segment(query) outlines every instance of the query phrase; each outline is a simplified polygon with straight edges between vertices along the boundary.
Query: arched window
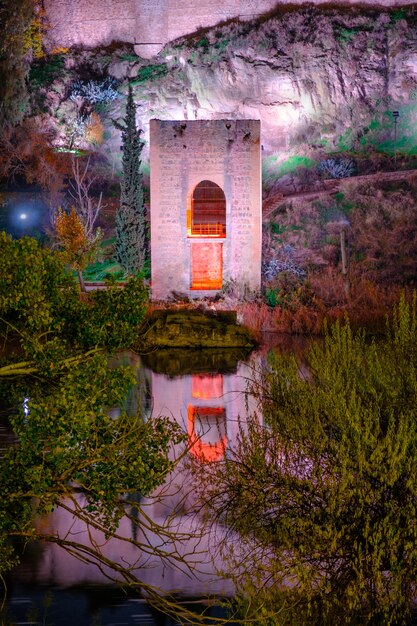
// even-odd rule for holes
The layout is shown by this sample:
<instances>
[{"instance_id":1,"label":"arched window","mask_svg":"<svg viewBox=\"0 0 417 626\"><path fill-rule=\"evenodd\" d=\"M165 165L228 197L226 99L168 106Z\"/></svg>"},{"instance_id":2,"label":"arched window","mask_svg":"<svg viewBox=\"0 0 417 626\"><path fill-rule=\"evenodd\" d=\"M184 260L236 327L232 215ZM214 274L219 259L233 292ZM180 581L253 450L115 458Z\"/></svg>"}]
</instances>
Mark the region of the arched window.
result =
<instances>
[{"instance_id":1,"label":"arched window","mask_svg":"<svg viewBox=\"0 0 417 626\"><path fill-rule=\"evenodd\" d=\"M225 195L221 187L212 181L204 180L195 187L191 200L191 208L188 220L188 236L213 237L226 237L226 200Z\"/></svg>"}]
</instances>

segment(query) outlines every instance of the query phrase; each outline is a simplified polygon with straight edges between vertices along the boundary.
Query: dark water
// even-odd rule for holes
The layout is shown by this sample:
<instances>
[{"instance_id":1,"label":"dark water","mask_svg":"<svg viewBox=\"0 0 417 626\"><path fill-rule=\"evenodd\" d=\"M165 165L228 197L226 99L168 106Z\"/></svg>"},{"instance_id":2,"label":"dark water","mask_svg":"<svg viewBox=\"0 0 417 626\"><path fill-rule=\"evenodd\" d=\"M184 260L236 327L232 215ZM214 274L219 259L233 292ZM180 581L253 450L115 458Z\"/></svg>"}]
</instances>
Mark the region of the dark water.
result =
<instances>
[{"instance_id":1,"label":"dark water","mask_svg":"<svg viewBox=\"0 0 417 626\"><path fill-rule=\"evenodd\" d=\"M162 613L149 604L145 599L136 597L114 587L94 586L73 587L68 589L20 584L13 585L9 592L7 607L1 618L2 626L38 625L51 626L166 626L179 624L175 619ZM226 617L226 611L219 606L208 607L203 603L195 603L191 604L183 603L186 607L191 608L198 614L204 612L207 617Z\"/></svg>"}]
</instances>

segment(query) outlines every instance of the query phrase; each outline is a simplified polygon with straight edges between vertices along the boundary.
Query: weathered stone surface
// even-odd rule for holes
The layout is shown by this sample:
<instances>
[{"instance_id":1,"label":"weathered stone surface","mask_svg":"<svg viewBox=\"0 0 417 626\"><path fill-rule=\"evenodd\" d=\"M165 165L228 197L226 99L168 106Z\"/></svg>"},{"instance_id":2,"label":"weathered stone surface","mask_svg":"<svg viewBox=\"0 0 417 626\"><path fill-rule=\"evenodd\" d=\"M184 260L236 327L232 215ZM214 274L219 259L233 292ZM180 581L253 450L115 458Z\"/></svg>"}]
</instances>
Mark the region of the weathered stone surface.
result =
<instances>
[{"instance_id":1,"label":"weathered stone surface","mask_svg":"<svg viewBox=\"0 0 417 626\"><path fill-rule=\"evenodd\" d=\"M150 58L159 52L165 44L198 28L211 26L229 19L238 17L242 20L249 20L275 8L278 4L286 4L274 0L192 0L44 0L45 7L51 26L49 37L55 46L79 45L86 47L107 45L113 41L134 42L136 51L144 58ZM378 4L382 6L390 6L412 4L414 0L380 0ZM373 0L349 0L346 4L374 5ZM313 4L324 4L327 0L313 0ZM307 4L302 0L293 0L292 4Z\"/></svg>"},{"instance_id":2,"label":"weathered stone surface","mask_svg":"<svg viewBox=\"0 0 417 626\"><path fill-rule=\"evenodd\" d=\"M256 342L245 327L236 324L236 312L220 312L211 315L197 310L182 310L174 311L165 309L153 311L146 323L146 329L143 339L140 344L141 349L167 347L189 348L212 347L226 348L245 347L249 348L254 346Z\"/></svg>"},{"instance_id":3,"label":"weathered stone surface","mask_svg":"<svg viewBox=\"0 0 417 626\"><path fill-rule=\"evenodd\" d=\"M288 154L300 154L315 146L325 150L356 149L371 145L392 139L393 127L390 110L399 108L398 142L413 135L415 126L417 83L417 8L413 6L391 11L375 7L319 7L311 6L282 10L266 19L249 23L233 22L172 43L150 64L138 58L126 62L126 49L118 59L115 53L106 67L104 63L101 69L120 78L132 77L138 109L138 126L144 129L144 137L149 142L149 119L156 118L163 120L240 119L260 119L262 127L261 141L265 155L275 151L283 161ZM106 155L119 155L120 135L107 123ZM112 104L111 118L122 119L124 112L124 100ZM83 70L99 56L90 52L90 62L78 52L75 61ZM64 111L59 117L65 120L69 117ZM98 44L93 35L89 44ZM70 93L67 84L64 93Z\"/></svg>"}]
</instances>

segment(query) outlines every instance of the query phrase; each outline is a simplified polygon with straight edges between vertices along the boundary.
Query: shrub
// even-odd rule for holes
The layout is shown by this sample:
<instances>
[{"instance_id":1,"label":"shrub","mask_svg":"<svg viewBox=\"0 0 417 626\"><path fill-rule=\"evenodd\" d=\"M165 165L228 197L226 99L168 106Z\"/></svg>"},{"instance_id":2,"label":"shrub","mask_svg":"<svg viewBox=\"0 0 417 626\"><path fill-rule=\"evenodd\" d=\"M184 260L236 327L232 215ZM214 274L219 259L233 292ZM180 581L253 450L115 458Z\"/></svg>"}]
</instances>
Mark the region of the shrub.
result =
<instances>
[{"instance_id":1,"label":"shrub","mask_svg":"<svg viewBox=\"0 0 417 626\"><path fill-rule=\"evenodd\" d=\"M351 159L341 158L329 158L322 161L318 164L317 169L319 173L332 178L337 179L346 178L351 176L355 174L356 170L356 166L355 162Z\"/></svg>"},{"instance_id":2,"label":"shrub","mask_svg":"<svg viewBox=\"0 0 417 626\"><path fill-rule=\"evenodd\" d=\"M105 345L110 351L133 345L138 340L141 326L147 309L148 292L143 283L143 279L139 276L126 282L125 287L121 288L115 285L108 285L108 289L92 292L80 313L80 318L77 322L77 326L74 330L74 335L78 336L78 340L83 347L88 349L96 345Z\"/></svg>"},{"instance_id":3,"label":"shrub","mask_svg":"<svg viewBox=\"0 0 417 626\"><path fill-rule=\"evenodd\" d=\"M220 519L239 536L239 556L230 551L231 567L238 590L246 598L248 609L244 617L264 625L394 624L411 624L415 605L415 581L417 569L416 530L416 469L417 462L415 406L417 351L417 311L415 297L410 307L403 298L394 312L389 334L384 341L370 342L363 332L354 335L348 325L337 325L328 332L323 342L314 342L301 363L294 357L270 356L267 368L252 388L263 418L251 417L238 431L237 443L221 463L196 467L195 489L204 499L209 519ZM273 619L258 619L269 614Z\"/></svg>"},{"instance_id":4,"label":"shrub","mask_svg":"<svg viewBox=\"0 0 417 626\"><path fill-rule=\"evenodd\" d=\"M290 245L285 245L279 252L279 257L271 260L263 266L263 274L267 281L272 281L280 272L287 272L301 278L305 277L305 270L296 263L294 259L294 248Z\"/></svg>"},{"instance_id":5,"label":"shrub","mask_svg":"<svg viewBox=\"0 0 417 626\"><path fill-rule=\"evenodd\" d=\"M78 99L84 100L92 104L102 103L115 100L121 97L120 93L116 90L119 84L117 80L112 77L107 77L102 79L92 80L86 81L78 80L73 83L71 92L70 99L74 101Z\"/></svg>"}]
</instances>

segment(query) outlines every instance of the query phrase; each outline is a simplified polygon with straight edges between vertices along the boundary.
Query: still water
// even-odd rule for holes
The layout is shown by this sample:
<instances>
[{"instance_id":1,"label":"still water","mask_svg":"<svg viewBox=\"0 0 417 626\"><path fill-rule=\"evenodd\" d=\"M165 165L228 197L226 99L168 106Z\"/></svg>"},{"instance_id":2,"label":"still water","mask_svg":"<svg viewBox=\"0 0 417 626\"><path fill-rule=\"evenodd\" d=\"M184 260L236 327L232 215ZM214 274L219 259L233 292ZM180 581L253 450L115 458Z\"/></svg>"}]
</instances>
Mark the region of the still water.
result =
<instances>
[{"instance_id":1,"label":"still water","mask_svg":"<svg viewBox=\"0 0 417 626\"><path fill-rule=\"evenodd\" d=\"M187 436L187 442L173 451L173 456L182 459L165 484L149 498L138 497L138 509L122 519L115 538L108 539L98 530L89 526L71 512L74 506L83 506L83 495L79 494L77 502L66 502L49 516L37 522L43 531L89 546L99 546L104 558L129 568L143 582L182 599L185 603L210 596L234 597L233 583L219 572L227 572L228 564L219 548L225 539L239 550L238 541L220 524L207 528L196 510L197 500L188 462L195 456L209 463L218 461L231 450L247 414L257 410L254 400L247 394L248 384L265 365L271 345L250 355L239 350L161 351L141 357L131 353L119 355L116 362L134 366L138 383L131 389L126 408L132 414L140 409L146 420L158 415L165 415L178 422ZM175 624L175 620L163 614L137 595L128 595L108 578L114 574L102 562L99 568L93 559L78 560L55 543L27 546L21 564L7 581L8 591L1 624L47 624L51 626L121 626L125 624ZM300 351L303 345L281 340L278 351ZM142 515L148 530L131 523L134 514ZM219 617L221 609L214 605L208 614ZM207 606L198 603L191 606L194 611L207 610ZM116 418L119 409L112 410Z\"/></svg>"}]
</instances>

